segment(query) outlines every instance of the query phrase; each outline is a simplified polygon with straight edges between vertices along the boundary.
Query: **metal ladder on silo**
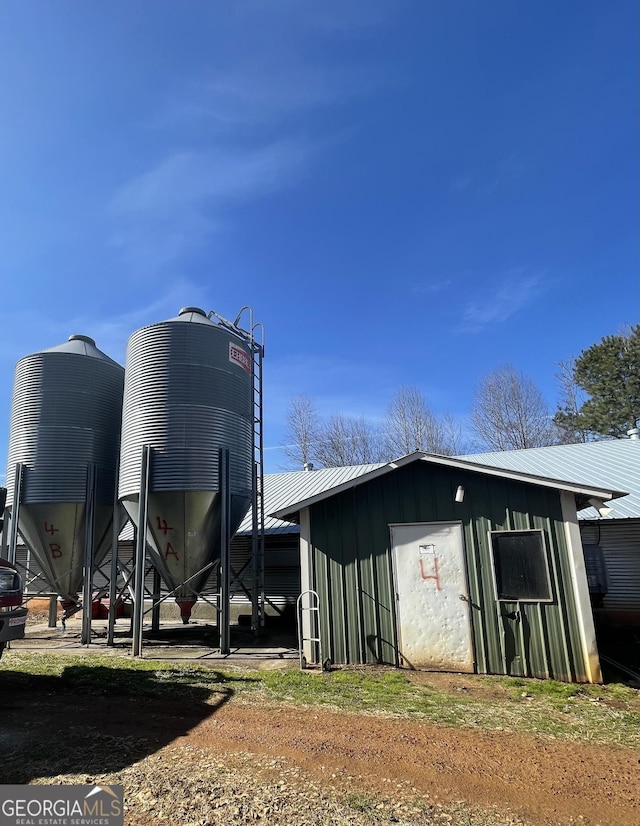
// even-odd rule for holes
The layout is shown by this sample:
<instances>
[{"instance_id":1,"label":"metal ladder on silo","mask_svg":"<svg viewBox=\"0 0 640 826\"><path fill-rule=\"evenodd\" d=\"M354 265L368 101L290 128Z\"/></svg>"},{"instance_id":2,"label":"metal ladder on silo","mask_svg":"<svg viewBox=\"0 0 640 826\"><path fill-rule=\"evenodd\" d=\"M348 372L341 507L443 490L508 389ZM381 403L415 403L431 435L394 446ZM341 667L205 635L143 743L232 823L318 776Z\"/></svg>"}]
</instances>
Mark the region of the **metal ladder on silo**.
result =
<instances>
[{"instance_id":1,"label":"metal ladder on silo","mask_svg":"<svg viewBox=\"0 0 640 826\"><path fill-rule=\"evenodd\" d=\"M264 453L262 363L264 355L264 326L261 322L254 323L252 307L246 305L241 308L233 322L228 321L213 311L208 315L216 317L221 324L242 337L251 350L251 385L252 395L251 408L253 439L252 495L251 499L252 521L252 541L250 567L251 582L247 584L247 577L241 576L250 563L245 564L238 574L233 571L234 581L250 599L252 608L251 628L255 634L264 623L265 616L264 569L264 523L265 517L264 494ZM247 328L240 327L240 321L245 311L249 317Z\"/></svg>"},{"instance_id":2,"label":"metal ladder on silo","mask_svg":"<svg viewBox=\"0 0 640 826\"><path fill-rule=\"evenodd\" d=\"M264 555L265 551L264 528L265 516L264 493L264 452L262 363L264 355L264 326L251 322L252 372L254 463L254 476L252 510L252 628L255 634L259 627L264 625L265 614ZM256 329L261 330L261 341L257 341L254 334Z\"/></svg>"}]
</instances>

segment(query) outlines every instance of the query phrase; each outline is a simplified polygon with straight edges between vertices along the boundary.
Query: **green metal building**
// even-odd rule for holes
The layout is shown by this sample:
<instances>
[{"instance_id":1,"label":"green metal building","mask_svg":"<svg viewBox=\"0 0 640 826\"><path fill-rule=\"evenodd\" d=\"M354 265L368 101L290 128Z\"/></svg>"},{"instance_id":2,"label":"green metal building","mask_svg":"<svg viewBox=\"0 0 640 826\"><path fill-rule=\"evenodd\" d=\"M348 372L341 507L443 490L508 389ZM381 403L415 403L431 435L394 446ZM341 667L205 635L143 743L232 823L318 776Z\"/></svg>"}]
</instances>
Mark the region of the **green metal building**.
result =
<instances>
[{"instance_id":1,"label":"green metal building","mask_svg":"<svg viewBox=\"0 0 640 826\"><path fill-rule=\"evenodd\" d=\"M305 654L309 660L329 659L334 663L384 663L407 667L536 677L579 682L602 682L577 512L589 502L597 506L623 493L417 452L275 512L274 517L300 523L301 612Z\"/></svg>"}]
</instances>

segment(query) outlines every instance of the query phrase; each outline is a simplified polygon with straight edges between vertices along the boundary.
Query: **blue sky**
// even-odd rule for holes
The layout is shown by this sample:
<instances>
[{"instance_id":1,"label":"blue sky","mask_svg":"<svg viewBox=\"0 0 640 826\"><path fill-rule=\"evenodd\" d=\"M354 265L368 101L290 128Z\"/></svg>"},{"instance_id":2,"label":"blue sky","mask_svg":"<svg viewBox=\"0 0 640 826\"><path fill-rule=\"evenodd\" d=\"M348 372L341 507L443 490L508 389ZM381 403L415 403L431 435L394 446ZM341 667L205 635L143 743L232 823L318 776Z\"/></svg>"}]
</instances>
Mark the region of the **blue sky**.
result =
<instances>
[{"instance_id":1,"label":"blue sky","mask_svg":"<svg viewBox=\"0 0 640 826\"><path fill-rule=\"evenodd\" d=\"M315 398L320 412L379 417L400 385L419 386L435 412L466 417L478 379L508 361L531 377L555 405L557 363L638 319L638 5L634 0L541 2L390 0L285 0L98 2L6 0L0 5L0 209L2 299L0 333L0 445L5 456L15 361L29 353L64 342L72 332L91 335L103 351L124 364L126 340L138 327L174 316L182 306L195 305L231 318L247 303L266 328L265 389L266 470L281 469L284 419L290 397L303 393Z\"/></svg>"}]
</instances>

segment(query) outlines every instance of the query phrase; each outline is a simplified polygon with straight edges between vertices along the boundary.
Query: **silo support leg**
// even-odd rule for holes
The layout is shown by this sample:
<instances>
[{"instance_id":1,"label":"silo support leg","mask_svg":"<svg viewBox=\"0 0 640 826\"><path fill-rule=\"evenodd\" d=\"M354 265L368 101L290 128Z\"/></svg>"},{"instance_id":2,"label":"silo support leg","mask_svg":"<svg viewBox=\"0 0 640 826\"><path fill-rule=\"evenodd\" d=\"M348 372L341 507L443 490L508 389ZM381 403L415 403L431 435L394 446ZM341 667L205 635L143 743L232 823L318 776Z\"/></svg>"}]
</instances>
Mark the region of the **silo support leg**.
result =
<instances>
[{"instance_id":1,"label":"silo support leg","mask_svg":"<svg viewBox=\"0 0 640 826\"><path fill-rule=\"evenodd\" d=\"M95 523L96 473L96 465L92 463L87 466L87 481L85 503L85 533L84 566L83 606L82 619L82 644L90 645L91 637L92 603Z\"/></svg>"},{"instance_id":2,"label":"silo support leg","mask_svg":"<svg viewBox=\"0 0 640 826\"><path fill-rule=\"evenodd\" d=\"M57 624L57 609L58 603L56 595L52 594L49 598L49 605L48 628L56 628Z\"/></svg>"},{"instance_id":3,"label":"silo support leg","mask_svg":"<svg viewBox=\"0 0 640 826\"><path fill-rule=\"evenodd\" d=\"M15 565L18 540L19 515L21 500L24 466L22 463L17 463L15 467L14 494L11 516L10 531L8 554L8 561Z\"/></svg>"},{"instance_id":4,"label":"silo support leg","mask_svg":"<svg viewBox=\"0 0 640 826\"><path fill-rule=\"evenodd\" d=\"M142 656L142 634L144 615L144 587L146 555L147 520L150 466L150 446L144 445L142 451L141 474L136 552L134 590L133 642L132 649L133 656Z\"/></svg>"},{"instance_id":5,"label":"silo support leg","mask_svg":"<svg viewBox=\"0 0 640 826\"><path fill-rule=\"evenodd\" d=\"M161 580L158 570L154 567L153 572L153 596L152 619L152 623L151 627L153 632L158 632L160 628L160 610L161 604L160 600Z\"/></svg>"},{"instance_id":6,"label":"silo support leg","mask_svg":"<svg viewBox=\"0 0 640 826\"><path fill-rule=\"evenodd\" d=\"M219 625L220 631L220 654L230 654L230 519L229 450L221 447L219 459L221 510L221 546L220 601Z\"/></svg>"},{"instance_id":7,"label":"silo support leg","mask_svg":"<svg viewBox=\"0 0 640 826\"><path fill-rule=\"evenodd\" d=\"M112 527L112 537L111 558L109 588L109 606L108 619L107 646L114 646L116 616L116 612L118 599L117 580L118 576L118 543L120 528L120 506L117 501L114 504L114 509Z\"/></svg>"}]
</instances>

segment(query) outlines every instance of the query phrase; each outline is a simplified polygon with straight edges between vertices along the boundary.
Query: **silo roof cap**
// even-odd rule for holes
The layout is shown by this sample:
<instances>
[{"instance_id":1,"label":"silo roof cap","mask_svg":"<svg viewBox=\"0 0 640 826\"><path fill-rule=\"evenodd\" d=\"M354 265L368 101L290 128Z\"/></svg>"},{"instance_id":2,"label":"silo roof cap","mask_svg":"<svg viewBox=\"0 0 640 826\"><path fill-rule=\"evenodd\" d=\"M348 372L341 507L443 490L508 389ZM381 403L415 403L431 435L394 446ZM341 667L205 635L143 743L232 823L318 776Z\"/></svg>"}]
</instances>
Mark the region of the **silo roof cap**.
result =
<instances>
[{"instance_id":1,"label":"silo roof cap","mask_svg":"<svg viewBox=\"0 0 640 826\"><path fill-rule=\"evenodd\" d=\"M206 315L205 311L200 308L194 307L183 307L179 312L179 316L184 314L195 313L199 314L203 316L207 316Z\"/></svg>"},{"instance_id":2,"label":"silo roof cap","mask_svg":"<svg viewBox=\"0 0 640 826\"><path fill-rule=\"evenodd\" d=\"M115 364L123 370L122 366L108 356L97 347L93 338L80 334L73 334L69 336L68 341L56 346L39 351L31 355L38 355L42 353L64 353L82 355L98 359Z\"/></svg>"},{"instance_id":3,"label":"silo roof cap","mask_svg":"<svg viewBox=\"0 0 640 826\"><path fill-rule=\"evenodd\" d=\"M82 341L87 343L95 347L96 345L95 340L91 337L80 334L74 334L69 337L68 342L75 341Z\"/></svg>"},{"instance_id":4,"label":"silo roof cap","mask_svg":"<svg viewBox=\"0 0 640 826\"><path fill-rule=\"evenodd\" d=\"M216 326L214 323L201 308L193 307L184 307L179 311L178 316L168 320L171 321L192 322L213 325L211 326Z\"/></svg>"}]
</instances>

